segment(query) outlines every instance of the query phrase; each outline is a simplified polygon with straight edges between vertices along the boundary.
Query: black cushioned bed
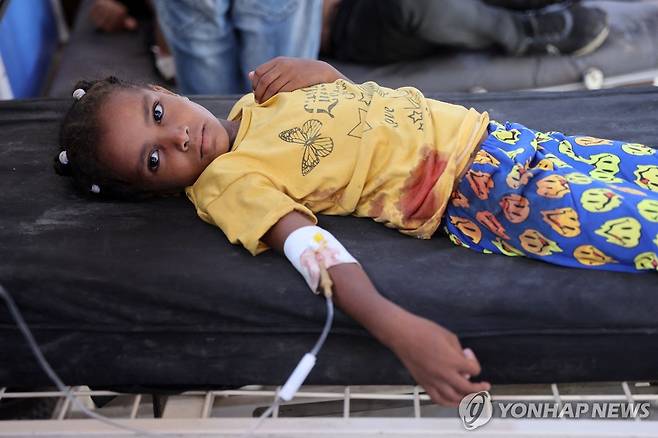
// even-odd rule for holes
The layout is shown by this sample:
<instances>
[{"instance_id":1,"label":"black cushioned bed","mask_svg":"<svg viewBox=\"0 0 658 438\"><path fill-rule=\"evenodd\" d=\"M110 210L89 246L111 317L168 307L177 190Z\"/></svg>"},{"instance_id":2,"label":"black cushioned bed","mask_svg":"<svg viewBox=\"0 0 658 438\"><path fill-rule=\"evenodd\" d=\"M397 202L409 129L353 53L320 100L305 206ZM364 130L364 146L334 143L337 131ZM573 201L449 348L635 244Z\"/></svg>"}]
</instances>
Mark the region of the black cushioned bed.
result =
<instances>
[{"instance_id":1,"label":"black cushioned bed","mask_svg":"<svg viewBox=\"0 0 658 438\"><path fill-rule=\"evenodd\" d=\"M0 102L0 206L0 281L12 294L48 358L67 384L122 387L153 386L174 388L231 387L247 384L281 384L301 356L314 344L325 317L323 300L309 293L300 275L273 251L254 258L246 250L228 243L221 231L198 220L192 206L183 196L140 203L88 202L73 192L67 179L55 175L51 168L58 121L71 100L63 98ZM658 378L658 273L639 275L566 269L525 259L479 254L453 245L444 237L419 242L367 219L320 216L321 224L335 234L360 260L382 294L409 309L441 323L458 334L464 345L473 348L483 364L483 377L495 383L554 382ZM618 138L655 145L658 134L658 90L652 88L559 94L505 93L478 95L445 94L433 96L486 110L497 120L515 120L535 128ZM408 384L412 380L396 358L341 312L307 382L319 384ZM0 305L0 386L31 387L48 384L4 307ZM223 118L235 98L203 97L196 99Z\"/></svg>"}]
</instances>

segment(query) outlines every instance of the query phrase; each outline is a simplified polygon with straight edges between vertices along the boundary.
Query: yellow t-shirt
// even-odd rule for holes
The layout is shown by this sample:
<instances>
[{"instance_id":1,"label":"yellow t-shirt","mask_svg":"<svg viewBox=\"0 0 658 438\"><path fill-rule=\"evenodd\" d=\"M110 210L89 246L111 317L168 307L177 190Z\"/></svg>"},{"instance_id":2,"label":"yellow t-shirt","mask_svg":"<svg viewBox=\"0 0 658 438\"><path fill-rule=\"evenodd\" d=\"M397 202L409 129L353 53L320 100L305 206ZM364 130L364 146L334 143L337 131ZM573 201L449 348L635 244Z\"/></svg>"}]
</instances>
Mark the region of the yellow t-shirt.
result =
<instances>
[{"instance_id":1,"label":"yellow t-shirt","mask_svg":"<svg viewBox=\"0 0 658 438\"><path fill-rule=\"evenodd\" d=\"M216 158L186 192L202 219L221 228L231 242L241 244L255 255L267 249L261 238L278 220L293 210L300 211L317 223L315 213L369 217L403 233L425 239L430 238L438 226L456 178L467 164L468 158L486 129L489 115L470 109L426 98L415 88L407 87L394 90L369 82L360 85L339 80L295 91L277 94L262 104L256 104L251 93L237 102L229 115L230 120L242 119L232 150Z\"/></svg>"}]
</instances>

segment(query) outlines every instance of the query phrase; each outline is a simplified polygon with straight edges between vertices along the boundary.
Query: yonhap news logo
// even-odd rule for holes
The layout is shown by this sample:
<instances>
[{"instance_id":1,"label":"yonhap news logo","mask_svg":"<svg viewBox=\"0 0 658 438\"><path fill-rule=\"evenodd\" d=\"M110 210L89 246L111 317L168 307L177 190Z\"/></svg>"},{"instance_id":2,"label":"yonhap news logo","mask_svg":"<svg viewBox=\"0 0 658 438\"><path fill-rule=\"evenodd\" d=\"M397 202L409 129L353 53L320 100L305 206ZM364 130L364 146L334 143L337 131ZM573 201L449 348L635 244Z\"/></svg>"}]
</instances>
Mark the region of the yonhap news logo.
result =
<instances>
[{"instance_id":1,"label":"yonhap news logo","mask_svg":"<svg viewBox=\"0 0 658 438\"><path fill-rule=\"evenodd\" d=\"M632 419L636 418L643 419L650 416L650 402L594 402L590 403L582 402L571 402L567 401L562 403L550 402L525 402L521 401L509 402L493 402L491 396L487 390L467 395L461 400L458 411L464 427L468 430L473 430L488 423L496 412L497 417L505 419L548 419L552 418L593 419Z\"/></svg>"},{"instance_id":2,"label":"yonhap news logo","mask_svg":"<svg viewBox=\"0 0 658 438\"><path fill-rule=\"evenodd\" d=\"M467 395L461 401L459 405L459 414L463 424L467 430L472 430L484 425L490 421L493 413L493 407L490 395L488 391L480 391L480 392Z\"/></svg>"}]
</instances>

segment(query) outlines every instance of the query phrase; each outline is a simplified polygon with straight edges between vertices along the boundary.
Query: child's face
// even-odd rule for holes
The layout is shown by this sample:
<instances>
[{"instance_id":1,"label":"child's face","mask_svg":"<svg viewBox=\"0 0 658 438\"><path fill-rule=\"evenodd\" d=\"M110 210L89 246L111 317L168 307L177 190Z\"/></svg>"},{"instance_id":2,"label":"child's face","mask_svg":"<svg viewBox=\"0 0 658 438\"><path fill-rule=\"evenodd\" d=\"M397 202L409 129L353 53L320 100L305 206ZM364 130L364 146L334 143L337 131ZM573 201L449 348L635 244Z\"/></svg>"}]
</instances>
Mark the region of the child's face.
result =
<instances>
[{"instance_id":1,"label":"child's face","mask_svg":"<svg viewBox=\"0 0 658 438\"><path fill-rule=\"evenodd\" d=\"M99 159L108 166L115 176L146 190L158 193L169 193L179 191L195 182L204 169L218 156L229 150L229 140L227 131L217 118L202 106L160 87L153 87L134 90L122 90L111 95L101 110L102 142L99 148Z\"/></svg>"}]
</instances>

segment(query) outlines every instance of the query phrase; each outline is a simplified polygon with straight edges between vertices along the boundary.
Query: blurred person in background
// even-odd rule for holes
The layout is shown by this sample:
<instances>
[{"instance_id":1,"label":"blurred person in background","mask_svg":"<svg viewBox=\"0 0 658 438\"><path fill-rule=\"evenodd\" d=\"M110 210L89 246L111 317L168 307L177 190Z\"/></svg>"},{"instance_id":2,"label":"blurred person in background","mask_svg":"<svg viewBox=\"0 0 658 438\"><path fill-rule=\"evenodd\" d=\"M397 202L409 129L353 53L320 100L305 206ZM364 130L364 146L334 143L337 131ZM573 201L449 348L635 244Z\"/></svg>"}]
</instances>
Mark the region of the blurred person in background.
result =
<instances>
[{"instance_id":1,"label":"blurred person in background","mask_svg":"<svg viewBox=\"0 0 658 438\"><path fill-rule=\"evenodd\" d=\"M270 59L279 56L287 56L316 59L319 53L322 18L322 0L152 0L161 28L175 59L178 89L183 94L236 94L251 91L250 72Z\"/></svg>"},{"instance_id":2,"label":"blurred person in background","mask_svg":"<svg viewBox=\"0 0 658 438\"><path fill-rule=\"evenodd\" d=\"M89 18L97 29L107 32L116 32L126 30L132 31L138 29L138 20L148 19L152 17L152 12L146 1L94 0L90 9Z\"/></svg>"},{"instance_id":3,"label":"blurred person in background","mask_svg":"<svg viewBox=\"0 0 658 438\"><path fill-rule=\"evenodd\" d=\"M511 56L518 56L534 54L558 54L580 56L593 52L604 42L608 34L607 14L601 9L584 6L576 1L536 0L324 0L323 13L322 53L342 61L377 63L387 63L422 58L445 48L462 49L483 49L496 48Z\"/></svg>"},{"instance_id":4,"label":"blurred person in background","mask_svg":"<svg viewBox=\"0 0 658 438\"><path fill-rule=\"evenodd\" d=\"M109 32L136 31L140 25L145 26L146 43L152 55L154 66L159 75L168 83L173 83L176 75L175 63L165 39L161 31L150 0L93 0L89 13L89 19L99 31Z\"/></svg>"}]
</instances>

